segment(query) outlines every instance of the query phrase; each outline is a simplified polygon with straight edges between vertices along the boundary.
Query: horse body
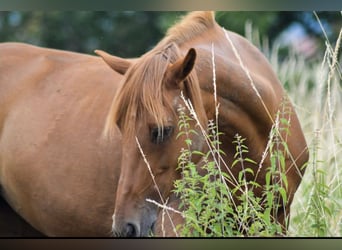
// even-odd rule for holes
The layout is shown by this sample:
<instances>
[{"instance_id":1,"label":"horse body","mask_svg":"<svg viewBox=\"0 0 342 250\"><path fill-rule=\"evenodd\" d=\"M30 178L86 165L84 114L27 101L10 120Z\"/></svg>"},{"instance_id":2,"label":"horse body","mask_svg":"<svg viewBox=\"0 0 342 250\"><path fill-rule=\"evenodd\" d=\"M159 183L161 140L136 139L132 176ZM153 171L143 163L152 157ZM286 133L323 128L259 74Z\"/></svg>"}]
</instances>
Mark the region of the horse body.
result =
<instances>
[{"instance_id":1,"label":"horse body","mask_svg":"<svg viewBox=\"0 0 342 250\"><path fill-rule=\"evenodd\" d=\"M301 167L308 161L306 143L297 116L280 83L264 56L244 38L223 29L216 23L212 12L194 12L170 29L167 35L150 51L141 57L131 60L115 57L100 51L96 51L113 70L103 64L99 58L72 53L15 44L3 44L0 49L0 182L9 204L33 226L49 236L108 236L112 227L113 233L120 236L145 236L156 226L159 233L161 222L156 205L146 202L147 198L165 203L173 185L173 181L181 176L177 161L180 150L186 147L183 136L177 139L179 118L177 114L180 106L185 104L180 94L192 101L203 128L208 119L215 119L215 105L219 104L218 129L223 132L221 149L225 152L223 159L230 168L236 150L232 143L237 133L245 138L250 152L245 156L261 164L244 165L254 170L255 176L247 176L261 185L265 185L265 174L271 162L267 151L269 136L279 116L287 120L290 126L279 130L281 139L286 142L288 150L285 154L288 204L275 212L278 221L285 226L285 220L289 213L291 203L304 171ZM193 150L203 150L203 137L193 135ZM213 71L212 60L213 56L215 64L217 103L214 98ZM236 177L242 166L236 166L228 170ZM191 121L190 128L199 131L198 125ZM178 206L178 198L171 201L173 208ZM165 236L175 236L171 228ZM101 137L104 125L107 138ZM254 189L256 195L261 195L261 189ZM175 220L181 219L176 215L172 215ZM171 223L165 219L166 227Z\"/></svg>"},{"instance_id":2,"label":"horse body","mask_svg":"<svg viewBox=\"0 0 342 250\"><path fill-rule=\"evenodd\" d=\"M0 150L0 178L3 195L11 206L32 225L40 231L49 236L110 236L111 217L113 212L117 179L120 174L120 169L117 163L121 156L120 135L118 130L112 141L102 140L102 131L107 113L118 84L114 84L118 75L107 67L103 67L103 62L98 58L79 54L39 48L32 46L9 43L0 47Z\"/></svg>"}]
</instances>

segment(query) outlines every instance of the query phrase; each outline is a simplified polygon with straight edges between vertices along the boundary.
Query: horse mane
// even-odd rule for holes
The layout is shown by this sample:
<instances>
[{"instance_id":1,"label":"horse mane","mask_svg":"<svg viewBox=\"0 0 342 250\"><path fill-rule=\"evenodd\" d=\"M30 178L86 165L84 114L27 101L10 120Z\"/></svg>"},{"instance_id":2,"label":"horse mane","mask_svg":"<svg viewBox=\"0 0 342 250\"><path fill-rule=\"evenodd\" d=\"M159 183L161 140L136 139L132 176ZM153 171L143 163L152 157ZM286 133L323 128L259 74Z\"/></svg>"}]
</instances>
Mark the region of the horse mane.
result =
<instances>
[{"instance_id":1,"label":"horse mane","mask_svg":"<svg viewBox=\"0 0 342 250\"><path fill-rule=\"evenodd\" d=\"M177 24L169 29L164 39L153 49L145 54L140 58L129 68L124 77L122 86L117 92L113 100L107 119L104 131L105 135L110 135L117 123L125 135L132 138L136 133L136 125L138 120L147 118L142 116L147 113L154 117L158 126L163 127L168 118L168 111L174 112L174 116L178 116L171 105L166 102L163 89L163 79L166 71L169 65L174 63L179 59L183 57L179 49L179 45L200 34L214 25L214 12L193 12L186 16ZM184 95L189 98L202 125L205 125L206 115L203 108L200 89L196 73L194 69L188 76L184 85Z\"/></svg>"},{"instance_id":2,"label":"horse mane","mask_svg":"<svg viewBox=\"0 0 342 250\"><path fill-rule=\"evenodd\" d=\"M214 27L216 23L215 18L215 13L212 11L195 11L190 13L185 16L177 23L173 26L168 29L166 36L162 39L158 45L163 46L170 43L175 43L179 46L188 41L196 37L206 31Z\"/></svg>"}]
</instances>

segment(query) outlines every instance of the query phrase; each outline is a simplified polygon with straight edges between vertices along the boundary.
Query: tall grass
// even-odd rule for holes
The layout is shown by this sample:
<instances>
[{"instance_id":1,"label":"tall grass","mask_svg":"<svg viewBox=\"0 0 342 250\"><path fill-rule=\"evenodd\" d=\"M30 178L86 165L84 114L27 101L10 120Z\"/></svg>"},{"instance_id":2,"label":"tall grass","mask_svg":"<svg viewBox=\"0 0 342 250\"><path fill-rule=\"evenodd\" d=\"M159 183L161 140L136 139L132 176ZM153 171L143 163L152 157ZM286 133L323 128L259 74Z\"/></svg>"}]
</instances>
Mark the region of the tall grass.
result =
<instances>
[{"instance_id":1,"label":"tall grass","mask_svg":"<svg viewBox=\"0 0 342 250\"><path fill-rule=\"evenodd\" d=\"M252 27L248 26L246 35L251 41L262 49L269 59L280 80L283 84L290 98L294 104L310 149L310 160L305 174L293 201L291 208L291 216L287 236L308 236L312 237L321 236L342 236L342 159L341 155L342 147L342 88L341 53L342 27L336 41L330 41L324 35L325 45L321 52L321 56L314 59L308 60L293 53L280 61L279 56L279 48L276 44L271 51L266 43L261 42L257 32L253 32ZM316 15L318 23L320 18Z\"/></svg>"},{"instance_id":2,"label":"tall grass","mask_svg":"<svg viewBox=\"0 0 342 250\"><path fill-rule=\"evenodd\" d=\"M284 84L290 96L296 107L309 147L311 157L305 175L293 201L289 235L294 236L342 236L342 159L341 155L342 145L342 86L341 67L338 58L339 47L341 43L342 32L333 47L326 41L326 51L320 61L308 63L302 58L293 55L289 57L280 64L275 56L270 58L280 79Z\"/></svg>"}]
</instances>

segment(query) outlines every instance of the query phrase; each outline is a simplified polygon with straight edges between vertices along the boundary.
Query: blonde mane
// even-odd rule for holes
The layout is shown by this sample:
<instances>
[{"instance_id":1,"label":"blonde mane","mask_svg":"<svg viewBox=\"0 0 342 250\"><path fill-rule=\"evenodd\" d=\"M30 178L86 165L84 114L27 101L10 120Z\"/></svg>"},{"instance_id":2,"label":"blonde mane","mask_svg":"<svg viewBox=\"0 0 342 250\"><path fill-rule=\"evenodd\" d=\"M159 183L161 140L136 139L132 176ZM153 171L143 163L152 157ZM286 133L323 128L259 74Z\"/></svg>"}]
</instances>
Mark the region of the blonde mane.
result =
<instances>
[{"instance_id":1,"label":"blonde mane","mask_svg":"<svg viewBox=\"0 0 342 250\"><path fill-rule=\"evenodd\" d=\"M109 136L114 127L118 124L123 134L131 137L136 134L136 125L138 120L147 118L145 114L151 114L155 119L158 126L163 127L168 118L167 115L170 111L177 115L172 104L166 102L165 93L162 85L164 76L168 66L183 57L178 46L197 35L212 27L214 23L214 14L211 12L194 12L184 17L181 22L170 28L166 36L156 47L139 58L136 63L131 66L126 73L121 87L114 98L107 119L104 133ZM193 70L187 78L184 91L185 96L189 98L193 105L195 110L203 123L206 116L203 108L200 90L196 72Z\"/></svg>"}]
</instances>

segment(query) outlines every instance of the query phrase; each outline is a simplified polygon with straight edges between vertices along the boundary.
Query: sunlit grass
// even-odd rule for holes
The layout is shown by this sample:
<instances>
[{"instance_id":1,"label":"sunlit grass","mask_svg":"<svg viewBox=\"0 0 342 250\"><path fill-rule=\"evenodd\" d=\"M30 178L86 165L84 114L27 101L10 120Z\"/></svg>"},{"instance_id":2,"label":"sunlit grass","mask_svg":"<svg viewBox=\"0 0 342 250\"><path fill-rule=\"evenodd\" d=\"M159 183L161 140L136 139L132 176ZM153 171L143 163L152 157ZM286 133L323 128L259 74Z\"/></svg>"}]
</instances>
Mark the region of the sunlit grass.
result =
<instances>
[{"instance_id":1,"label":"sunlit grass","mask_svg":"<svg viewBox=\"0 0 342 250\"><path fill-rule=\"evenodd\" d=\"M340 49L342 33L340 32L339 39L331 43L325 38L326 50L320 52L322 56L309 61L298 55L291 54L280 63L276 49L270 53L270 61L294 104L310 150L310 158L306 172L292 204L290 225L288 235L293 236L342 236L342 159L341 155L342 147L342 92L341 63Z\"/></svg>"}]
</instances>

